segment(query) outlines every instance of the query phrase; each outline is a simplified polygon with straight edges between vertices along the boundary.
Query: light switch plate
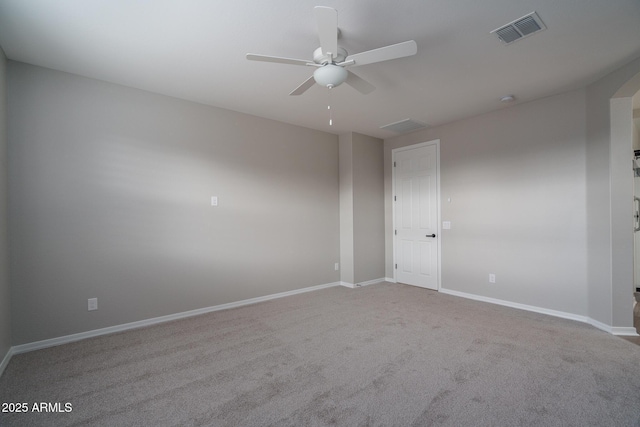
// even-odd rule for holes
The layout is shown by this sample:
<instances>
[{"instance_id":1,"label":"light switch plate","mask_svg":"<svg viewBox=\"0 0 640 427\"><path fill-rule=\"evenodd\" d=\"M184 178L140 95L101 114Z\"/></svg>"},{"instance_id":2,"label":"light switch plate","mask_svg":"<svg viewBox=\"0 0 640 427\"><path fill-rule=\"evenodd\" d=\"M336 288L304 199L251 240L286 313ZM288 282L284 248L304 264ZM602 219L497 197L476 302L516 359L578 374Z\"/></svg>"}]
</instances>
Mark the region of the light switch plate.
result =
<instances>
[{"instance_id":1,"label":"light switch plate","mask_svg":"<svg viewBox=\"0 0 640 427\"><path fill-rule=\"evenodd\" d=\"M451 229L451 222L449 221L443 221L442 227L444 228L442 229Z\"/></svg>"}]
</instances>

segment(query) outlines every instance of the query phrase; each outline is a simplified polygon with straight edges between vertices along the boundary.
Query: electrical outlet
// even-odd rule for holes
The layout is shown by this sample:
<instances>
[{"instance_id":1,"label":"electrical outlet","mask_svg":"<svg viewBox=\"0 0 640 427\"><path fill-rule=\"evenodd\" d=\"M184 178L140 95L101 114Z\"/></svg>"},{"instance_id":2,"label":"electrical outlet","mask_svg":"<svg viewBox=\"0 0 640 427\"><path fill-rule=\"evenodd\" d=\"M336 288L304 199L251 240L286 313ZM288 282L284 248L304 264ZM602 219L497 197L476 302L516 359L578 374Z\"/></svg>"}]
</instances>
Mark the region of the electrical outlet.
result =
<instances>
[{"instance_id":1,"label":"electrical outlet","mask_svg":"<svg viewBox=\"0 0 640 427\"><path fill-rule=\"evenodd\" d=\"M334 266L335 271L338 271L339 269L339 263L335 263Z\"/></svg>"},{"instance_id":2,"label":"electrical outlet","mask_svg":"<svg viewBox=\"0 0 640 427\"><path fill-rule=\"evenodd\" d=\"M89 298L88 301L88 311L98 310L98 303L97 298Z\"/></svg>"},{"instance_id":3,"label":"electrical outlet","mask_svg":"<svg viewBox=\"0 0 640 427\"><path fill-rule=\"evenodd\" d=\"M496 275L492 273L490 273L489 276L489 283L496 283Z\"/></svg>"}]
</instances>

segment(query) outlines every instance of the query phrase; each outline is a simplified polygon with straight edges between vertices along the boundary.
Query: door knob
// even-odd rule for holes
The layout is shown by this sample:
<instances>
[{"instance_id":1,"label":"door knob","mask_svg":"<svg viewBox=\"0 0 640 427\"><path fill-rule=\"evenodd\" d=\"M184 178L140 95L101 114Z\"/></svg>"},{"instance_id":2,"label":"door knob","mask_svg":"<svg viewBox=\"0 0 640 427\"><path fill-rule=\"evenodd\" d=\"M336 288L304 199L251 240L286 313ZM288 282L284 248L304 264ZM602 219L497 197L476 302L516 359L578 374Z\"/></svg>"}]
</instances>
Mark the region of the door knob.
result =
<instances>
[{"instance_id":1,"label":"door knob","mask_svg":"<svg viewBox=\"0 0 640 427\"><path fill-rule=\"evenodd\" d=\"M436 234L432 234L430 235L426 235L426 237L430 237L435 238L436 236Z\"/></svg>"}]
</instances>

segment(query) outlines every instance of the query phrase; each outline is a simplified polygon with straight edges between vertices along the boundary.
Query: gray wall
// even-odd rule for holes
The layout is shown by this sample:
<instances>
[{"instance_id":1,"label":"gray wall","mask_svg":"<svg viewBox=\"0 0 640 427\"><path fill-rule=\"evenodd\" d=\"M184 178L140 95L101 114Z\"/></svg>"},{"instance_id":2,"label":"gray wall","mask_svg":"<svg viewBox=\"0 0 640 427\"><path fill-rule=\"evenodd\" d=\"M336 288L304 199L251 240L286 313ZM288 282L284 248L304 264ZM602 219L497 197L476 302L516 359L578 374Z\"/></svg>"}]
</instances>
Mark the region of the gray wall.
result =
<instances>
[{"instance_id":1,"label":"gray wall","mask_svg":"<svg viewBox=\"0 0 640 427\"><path fill-rule=\"evenodd\" d=\"M7 122L6 118L7 114L6 103L6 68L7 62L3 51L0 48L0 363L11 347L11 318L10 295L9 266L9 250L7 221L8 211L7 203L8 199L7 145Z\"/></svg>"},{"instance_id":2,"label":"gray wall","mask_svg":"<svg viewBox=\"0 0 640 427\"><path fill-rule=\"evenodd\" d=\"M386 276L392 277L393 270L391 195L391 149L440 138L441 144L441 219L452 223L451 230L442 230L442 287L451 290L581 315L587 315L587 255L586 251L585 90L576 90L568 93L515 106L441 126L385 140ZM496 273L496 284L488 284L488 273Z\"/></svg>"},{"instance_id":3,"label":"gray wall","mask_svg":"<svg viewBox=\"0 0 640 427\"><path fill-rule=\"evenodd\" d=\"M340 213L340 280L345 283L351 285L355 283L354 250L354 210L353 202L354 198L353 179L353 133L348 133L339 135L339 165Z\"/></svg>"},{"instance_id":4,"label":"gray wall","mask_svg":"<svg viewBox=\"0 0 640 427\"><path fill-rule=\"evenodd\" d=\"M632 316L631 312L632 298L632 277L613 278L621 272L614 267L614 262L622 264L622 270L632 272L632 231L630 227L632 223L632 194L620 194L615 182L623 182L623 193L628 193L633 179L629 165L632 157L631 140L628 147L615 147L629 156L619 169L612 167L611 126L610 100L622 86L640 71L640 58L589 85L586 90L587 146L587 210L588 228L587 232L588 256L588 309L590 317L607 325L622 326L632 326ZM613 234L622 236L622 243Z\"/></svg>"},{"instance_id":5,"label":"gray wall","mask_svg":"<svg viewBox=\"0 0 640 427\"><path fill-rule=\"evenodd\" d=\"M353 200L354 212L354 255L355 283L378 279L385 277L384 260L385 253L384 246L384 197L383 140L353 132L353 172L354 194Z\"/></svg>"},{"instance_id":6,"label":"gray wall","mask_svg":"<svg viewBox=\"0 0 640 427\"><path fill-rule=\"evenodd\" d=\"M15 236L12 252L12 300L14 345L337 281L334 265L339 259L338 137L329 134L9 61L8 76L9 122L10 224ZM87 298L98 297L99 311L87 312ZM219 207L210 207L210 196L219 196Z\"/></svg>"},{"instance_id":7,"label":"gray wall","mask_svg":"<svg viewBox=\"0 0 640 427\"><path fill-rule=\"evenodd\" d=\"M354 284L384 278L384 191L383 168L383 140L357 133L348 133L339 136L340 168L341 281L350 284Z\"/></svg>"}]
</instances>

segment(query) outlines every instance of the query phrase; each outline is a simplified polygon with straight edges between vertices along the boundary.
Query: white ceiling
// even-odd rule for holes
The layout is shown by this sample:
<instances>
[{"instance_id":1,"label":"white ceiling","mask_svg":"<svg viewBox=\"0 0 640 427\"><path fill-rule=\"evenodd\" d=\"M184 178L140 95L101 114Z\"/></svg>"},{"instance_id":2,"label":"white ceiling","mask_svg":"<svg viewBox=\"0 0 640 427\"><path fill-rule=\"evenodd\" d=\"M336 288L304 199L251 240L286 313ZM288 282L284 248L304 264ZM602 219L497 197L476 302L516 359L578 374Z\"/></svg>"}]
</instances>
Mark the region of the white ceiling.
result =
<instances>
[{"instance_id":1,"label":"white ceiling","mask_svg":"<svg viewBox=\"0 0 640 427\"><path fill-rule=\"evenodd\" d=\"M354 131L383 138L396 135L378 127L407 118L435 125L505 107L498 99L512 93L520 103L581 87L640 56L640 0L402 0L271 0L0 0L0 45L10 59L126 85L137 88L339 134ZM317 85L298 97L287 95L311 74L314 69L299 66L247 61L246 52L311 60L313 50L319 46L313 9L316 4L336 8L342 36L338 43L352 54L412 39L418 44L418 55L351 69L378 89L364 96L345 84L332 90L333 127L328 125L327 90ZM506 46L489 32L531 12L536 10L548 29Z\"/></svg>"}]
</instances>

